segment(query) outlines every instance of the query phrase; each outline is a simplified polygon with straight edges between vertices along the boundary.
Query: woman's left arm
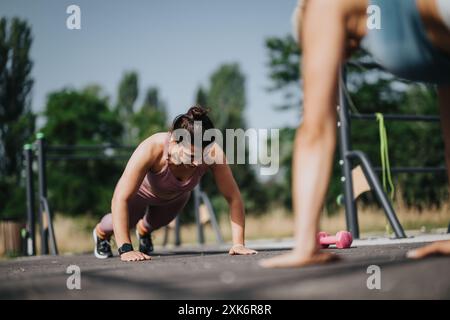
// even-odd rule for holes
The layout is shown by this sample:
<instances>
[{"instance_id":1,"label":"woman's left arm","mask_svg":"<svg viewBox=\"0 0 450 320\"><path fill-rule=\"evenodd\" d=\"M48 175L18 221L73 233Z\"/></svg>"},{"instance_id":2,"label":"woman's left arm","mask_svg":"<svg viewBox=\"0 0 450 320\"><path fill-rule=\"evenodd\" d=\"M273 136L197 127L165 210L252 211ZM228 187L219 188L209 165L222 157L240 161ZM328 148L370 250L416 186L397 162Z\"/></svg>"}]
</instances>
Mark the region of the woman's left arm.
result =
<instances>
[{"instance_id":1,"label":"woman's left arm","mask_svg":"<svg viewBox=\"0 0 450 320\"><path fill-rule=\"evenodd\" d=\"M231 224L232 237L233 245L229 252L232 255L243 255L256 254L256 251L245 247L245 211L244 206L239 189L233 176L230 167L225 163L217 163L210 166L219 190L225 198L229 205Z\"/></svg>"}]
</instances>

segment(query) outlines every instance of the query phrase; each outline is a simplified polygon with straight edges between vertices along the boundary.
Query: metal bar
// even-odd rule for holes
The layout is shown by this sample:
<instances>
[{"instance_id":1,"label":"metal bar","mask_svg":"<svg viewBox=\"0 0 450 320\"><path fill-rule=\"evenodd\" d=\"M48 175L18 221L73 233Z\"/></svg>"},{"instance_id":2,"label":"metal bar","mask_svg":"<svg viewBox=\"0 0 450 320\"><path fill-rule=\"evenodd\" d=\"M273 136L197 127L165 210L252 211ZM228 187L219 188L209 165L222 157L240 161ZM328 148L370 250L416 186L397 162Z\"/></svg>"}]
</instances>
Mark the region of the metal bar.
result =
<instances>
[{"instance_id":1,"label":"metal bar","mask_svg":"<svg viewBox=\"0 0 450 320\"><path fill-rule=\"evenodd\" d=\"M38 132L36 144L37 148L38 172L38 187L39 199L46 198L47 196L46 173L45 143L44 135ZM39 216L41 239L41 254L45 255L48 254L48 221L46 221L46 217L44 215L45 209L43 205L42 201L40 201L40 212Z\"/></svg>"},{"instance_id":2,"label":"metal bar","mask_svg":"<svg viewBox=\"0 0 450 320\"><path fill-rule=\"evenodd\" d=\"M339 120L338 125L340 134L339 134L341 159L340 163L342 167L343 175L341 179L344 185L344 201L345 207L347 228L355 239L359 239L359 230L357 213L357 209L353 198L352 167L351 159L345 156L351 149L350 133L351 127L348 108L348 101L347 101L343 86L345 86L346 78L346 71L345 66L342 66L339 77L339 103L340 105L338 110L339 116Z\"/></svg>"},{"instance_id":3,"label":"metal bar","mask_svg":"<svg viewBox=\"0 0 450 320\"><path fill-rule=\"evenodd\" d=\"M106 145L52 145L47 147L47 151L50 152L72 151L84 151L103 150L108 149L129 150L133 150L137 147L132 146L114 145L108 145L104 144Z\"/></svg>"},{"instance_id":4,"label":"metal bar","mask_svg":"<svg viewBox=\"0 0 450 320\"><path fill-rule=\"evenodd\" d=\"M410 121L433 122L437 122L441 121L439 116L431 115L418 115L398 114L383 114L383 118L386 120L395 121ZM376 115L374 114L357 114L351 113L353 114L350 114L351 119L360 120L376 120Z\"/></svg>"},{"instance_id":5,"label":"metal bar","mask_svg":"<svg viewBox=\"0 0 450 320\"><path fill-rule=\"evenodd\" d=\"M201 192L201 196L204 204L207 206L209 213L211 221L211 225L212 225L214 232L215 230L216 239L219 244L223 244L224 242L222 235L220 231L220 228L216 218L214 210L210 201L208 197L205 192Z\"/></svg>"},{"instance_id":6,"label":"metal bar","mask_svg":"<svg viewBox=\"0 0 450 320\"><path fill-rule=\"evenodd\" d=\"M34 182L32 168L33 156L32 147L29 143L24 146L25 169L26 181L26 188L27 210L27 222L26 227L27 231L26 244L26 254L30 256L36 255L35 230L35 205Z\"/></svg>"},{"instance_id":7,"label":"metal bar","mask_svg":"<svg viewBox=\"0 0 450 320\"><path fill-rule=\"evenodd\" d=\"M408 80L403 78L399 78L394 76L382 66L374 62L365 62L354 60L352 60L347 62L348 67L349 66L354 67L367 71L371 70L369 71L377 70L389 74L399 82L402 82L409 85L410 84L414 84L414 81Z\"/></svg>"},{"instance_id":8,"label":"metal bar","mask_svg":"<svg viewBox=\"0 0 450 320\"><path fill-rule=\"evenodd\" d=\"M48 234L50 241L50 253L53 255L58 255L58 251L56 241L53 225L52 220L52 216L47 199L45 198L41 198L40 200L45 211L46 216L48 223Z\"/></svg>"},{"instance_id":9,"label":"metal bar","mask_svg":"<svg viewBox=\"0 0 450 320\"><path fill-rule=\"evenodd\" d=\"M375 193L380 203L383 208L388 219L395 233L397 238L406 238L404 231L399 221L391 204L382 188L380 183L370 162L366 155L360 151L351 151L346 153L346 158L350 159L354 158L358 159L361 163L363 171L372 189Z\"/></svg>"},{"instance_id":10,"label":"metal bar","mask_svg":"<svg viewBox=\"0 0 450 320\"><path fill-rule=\"evenodd\" d=\"M131 157L129 156L110 156L100 155L96 156L88 155L66 155L58 156L54 155L50 155L46 157L48 161L77 161L98 160L127 160Z\"/></svg>"},{"instance_id":11,"label":"metal bar","mask_svg":"<svg viewBox=\"0 0 450 320\"><path fill-rule=\"evenodd\" d=\"M446 172L447 170L445 166L441 166L443 167L393 167L389 170L394 174L403 173L437 173ZM376 167L375 166L374 171L379 172L383 171L381 167Z\"/></svg>"},{"instance_id":12,"label":"metal bar","mask_svg":"<svg viewBox=\"0 0 450 320\"><path fill-rule=\"evenodd\" d=\"M175 246L180 246L181 244L181 236L180 229L181 223L180 218L178 215L175 219Z\"/></svg>"},{"instance_id":13,"label":"metal bar","mask_svg":"<svg viewBox=\"0 0 450 320\"><path fill-rule=\"evenodd\" d=\"M204 244L205 240L204 239L203 227L200 220L199 206L200 204L200 186L198 185L194 188L193 192L194 198L194 210L197 227L197 232L198 240L199 244Z\"/></svg>"},{"instance_id":14,"label":"metal bar","mask_svg":"<svg viewBox=\"0 0 450 320\"><path fill-rule=\"evenodd\" d=\"M378 69L383 70L383 67L382 67L378 64L374 62L362 62L353 60L349 60L347 63L348 65L358 67L362 67L368 69Z\"/></svg>"},{"instance_id":15,"label":"metal bar","mask_svg":"<svg viewBox=\"0 0 450 320\"><path fill-rule=\"evenodd\" d=\"M169 236L169 231L170 231L168 226L165 226L164 229L163 243L162 246L165 247L167 245Z\"/></svg>"}]
</instances>

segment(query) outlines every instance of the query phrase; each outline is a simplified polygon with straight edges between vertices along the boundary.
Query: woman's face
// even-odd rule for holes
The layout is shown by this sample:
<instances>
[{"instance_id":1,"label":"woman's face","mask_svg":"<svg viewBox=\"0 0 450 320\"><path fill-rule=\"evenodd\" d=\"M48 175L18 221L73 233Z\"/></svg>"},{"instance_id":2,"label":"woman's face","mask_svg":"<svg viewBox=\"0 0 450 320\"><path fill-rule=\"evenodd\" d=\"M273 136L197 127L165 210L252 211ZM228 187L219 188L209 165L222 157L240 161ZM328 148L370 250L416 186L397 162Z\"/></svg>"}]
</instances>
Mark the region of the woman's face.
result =
<instances>
[{"instance_id":1,"label":"woman's face","mask_svg":"<svg viewBox=\"0 0 450 320\"><path fill-rule=\"evenodd\" d=\"M180 143L173 142L169 151L170 155L170 159L173 164L187 168L192 168L197 167L203 163L208 163L212 155L212 151L211 144L204 149L202 149L190 144Z\"/></svg>"}]
</instances>

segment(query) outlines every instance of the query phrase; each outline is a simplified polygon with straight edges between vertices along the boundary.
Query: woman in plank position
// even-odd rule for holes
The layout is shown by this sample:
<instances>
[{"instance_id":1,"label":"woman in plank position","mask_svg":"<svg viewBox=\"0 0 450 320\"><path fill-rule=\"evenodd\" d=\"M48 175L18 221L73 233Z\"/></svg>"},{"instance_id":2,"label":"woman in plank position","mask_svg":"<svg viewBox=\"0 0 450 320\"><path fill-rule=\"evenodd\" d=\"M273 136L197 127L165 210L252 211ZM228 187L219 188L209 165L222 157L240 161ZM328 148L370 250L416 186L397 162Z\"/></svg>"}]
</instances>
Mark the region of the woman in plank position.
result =
<instances>
[{"instance_id":1,"label":"woman in plank position","mask_svg":"<svg viewBox=\"0 0 450 320\"><path fill-rule=\"evenodd\" d=\"M316 239L319 223L319 218L330 178L336 139L336 114L338 79L341 64L360 46L370 53L378 64L388 71L400 77L411 80L435 84L438 92L440 113L445 145L445 157L450 181L450 1L444 0L300 0L294 15L295 32L303 50L302 61L302 72L304 87L304 113L303 122L296 135L293 162L293 203L295 215L295 247L291 252L260 262L265 267L296 267L310 264L327 262L333 259L333 255L319 251ZM411 257L420 257L435 253L450 254L450 241L435 243L427 247L407 253ZM381 11L381 29L368 29L368 5L373 5Z\"/></svg>"},{"instance_id":2,"label":"woman in plank position","mask_svg":"<svg viewBox=\"0 0 450 320\"><path fill-rule=\"evenodd\" d=\"M149 255L153 250L151 238L151 232L167 224L176 217L186 204L194 187L198 184L201 178L210 169L219 189L229 204L232 230L232 237L233 245L228 254L235 255L244 255L253 254L257 252L244 246L244 207L240 192L221 148L214 142L201 140L201 146L194 145L194 133L200 129L202 139L205 131L214 127L205 109L196 106L189 109L187 113L179 116L174 120L171 130L167 132L156 133L140 143L130 158L122 175L115 188L111 204L113 212L104 216L93 232L95 244L94 254L98 258L107 258L112 256L112 252L109 239L114 234L122 261L138 261L151 259ZM139 250L134 250L131 244L129 229L135 225L139 242ZM181 131L188 133L186 141L182 140L187 136L178 136L174 133ZM195 156L201 154L201 159Z\"/></svg>"}]
</instances>

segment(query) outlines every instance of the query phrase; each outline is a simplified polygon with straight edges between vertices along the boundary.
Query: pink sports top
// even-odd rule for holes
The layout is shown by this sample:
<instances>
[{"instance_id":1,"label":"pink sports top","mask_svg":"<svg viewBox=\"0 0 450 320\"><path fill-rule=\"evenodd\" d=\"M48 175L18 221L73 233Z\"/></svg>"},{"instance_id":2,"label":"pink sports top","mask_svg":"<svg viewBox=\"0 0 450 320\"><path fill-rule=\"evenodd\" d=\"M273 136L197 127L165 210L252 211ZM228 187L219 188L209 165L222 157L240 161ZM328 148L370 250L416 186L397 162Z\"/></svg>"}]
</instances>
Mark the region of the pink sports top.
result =
<instances>
[{"instance_id":1,"label":"pink sports top","mask_svg":"<svg viewBox=\"0 0 450 320\"><path fill-rule=\"evenodd\" d=\"M163 157L165 161L164 167L159 172L155 173L149 171L143 181L139 189L140 194L147 198L152 198L155 200L160 200L165 201L173 199L187 192L190 192L199 182L201 178L206 172L208 169L208 165L202 164L196 167L191 177L184 181L182 181L175 177L169 167L169 153L168 153L170 137L170 133L168 133L164 145Z\"/></svg>"}]
</instances>

